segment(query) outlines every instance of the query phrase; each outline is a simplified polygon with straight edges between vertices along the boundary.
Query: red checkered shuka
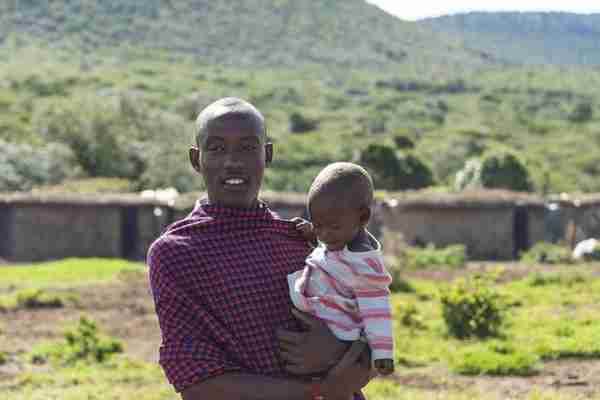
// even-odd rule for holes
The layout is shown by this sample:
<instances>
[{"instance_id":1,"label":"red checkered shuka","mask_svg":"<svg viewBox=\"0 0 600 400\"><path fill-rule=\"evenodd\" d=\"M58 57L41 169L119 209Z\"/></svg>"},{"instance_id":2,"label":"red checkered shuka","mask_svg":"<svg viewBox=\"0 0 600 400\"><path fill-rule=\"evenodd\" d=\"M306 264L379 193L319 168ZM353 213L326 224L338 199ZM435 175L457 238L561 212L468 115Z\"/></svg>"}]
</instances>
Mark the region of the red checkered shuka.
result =
<instances>
[{"instance_id":1,"label":"red checkered shuka","mask_svg":"<svg viewBox=\"0 0 600 400\"><path fill-rule=\"evenodd\" d=\"M284 377L283 365L277 353L278 346L274 331L279 327L295 330L301 329L290 311L292 306L287 285L287 275L303 267L310 248L297 231L293 223L280 219L263 204L254 209L232 209L209 204L200 200L190 215L170 226L152 245L148 254L151 287L162 335L159 361L168 379L178 392L191 385L228 372L239 372Z\"/></svg>"}]
</instances>

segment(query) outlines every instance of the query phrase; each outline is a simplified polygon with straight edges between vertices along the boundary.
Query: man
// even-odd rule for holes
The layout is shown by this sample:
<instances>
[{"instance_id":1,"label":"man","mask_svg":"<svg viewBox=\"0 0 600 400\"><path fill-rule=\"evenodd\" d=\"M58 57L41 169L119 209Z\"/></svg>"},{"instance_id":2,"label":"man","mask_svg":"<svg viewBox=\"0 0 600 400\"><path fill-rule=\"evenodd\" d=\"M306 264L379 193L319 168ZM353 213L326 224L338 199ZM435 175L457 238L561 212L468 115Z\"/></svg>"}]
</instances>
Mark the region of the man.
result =
<instances>
[{"instance_id":1,"label":"man","mask_svg":"<svg viewBox=\"0 0 600 400\"><path fill-rule=\"evenodd\" d=\"M162 334L160 362L169 380L185 400L288 399L349 399L367 383L370 377L370 362L366 345L358 340L349 348L334 337L324 324L309 316L291 310L286 275L304 266L304 260L310 249L292 223L277 218L258 197L265 167L270 163L273 155L272 144L267 141L264 117L252 105L240 99L224 98L205 108L198 116L196 146L190 149L191 164L204 178L208 199L198 201L190 216L170 226L149 250L150 281ZM301 376L321 376L314 379L305 379Z\"/></svg>"}]
</instances>

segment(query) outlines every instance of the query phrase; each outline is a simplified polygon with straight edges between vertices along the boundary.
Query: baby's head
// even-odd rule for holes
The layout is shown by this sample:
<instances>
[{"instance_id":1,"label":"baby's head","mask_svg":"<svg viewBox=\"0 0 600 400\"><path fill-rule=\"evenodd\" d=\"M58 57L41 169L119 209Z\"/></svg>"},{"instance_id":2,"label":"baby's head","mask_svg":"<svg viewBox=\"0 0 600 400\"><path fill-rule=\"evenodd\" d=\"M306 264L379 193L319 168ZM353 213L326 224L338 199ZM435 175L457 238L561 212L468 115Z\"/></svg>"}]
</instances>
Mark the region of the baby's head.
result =
<instances>
[{"instance_id":1,"label":"baby's head","mask_svg":"<svg viewBox=\"0 0 600 400\"><path fill-rule=\"evenodd\" d=\"M319 240L330 250L342 250L344 246L352 241L359 232L365 228L370 218L370 209L373 198L373 182L366 170L358 165L346 162L339 162L328 165L317 175L310 188L308 195L308 209L315 232Z\"/></svg>"}]
</instances>

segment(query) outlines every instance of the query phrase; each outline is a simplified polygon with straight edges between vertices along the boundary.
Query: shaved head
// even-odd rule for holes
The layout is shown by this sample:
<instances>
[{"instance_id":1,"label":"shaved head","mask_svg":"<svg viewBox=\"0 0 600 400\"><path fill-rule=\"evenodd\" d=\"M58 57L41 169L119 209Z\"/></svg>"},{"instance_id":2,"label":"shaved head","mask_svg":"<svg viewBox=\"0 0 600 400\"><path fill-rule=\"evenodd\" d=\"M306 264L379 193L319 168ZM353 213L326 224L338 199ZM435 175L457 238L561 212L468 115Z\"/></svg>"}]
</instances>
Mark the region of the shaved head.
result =
<instances>
[{"instance_id":1,"label":"shaved head","mask_svg":"<svg viewBox=\"0 0 600 400\"><path fill-rule=\"evenodd\" d=\"M199 115L196 121L196 144L200 147L203 139L206 135L207 131L215 126L218 126L221 121L232 119L247 122L250 128L262 133L261 138L266 141L266 130L264 118L261 112L248 102L239 98L227 97L216 101L204 108Z\"/></svg>"},{"instance_id":2,"label":"shaved head","mask_svg":"<svg viewBox=\"0 0 600 400\"><path fill-rule=\"evenodd\" d=\"M317 176L310 187L308 195L308 205L310 210L311 203L324 199L348 206L353 208L370 207L373 200L373 183L371 178L367 171L358 165L347 162L339 162L328 165Z\"/></svg>"}]
</instances>

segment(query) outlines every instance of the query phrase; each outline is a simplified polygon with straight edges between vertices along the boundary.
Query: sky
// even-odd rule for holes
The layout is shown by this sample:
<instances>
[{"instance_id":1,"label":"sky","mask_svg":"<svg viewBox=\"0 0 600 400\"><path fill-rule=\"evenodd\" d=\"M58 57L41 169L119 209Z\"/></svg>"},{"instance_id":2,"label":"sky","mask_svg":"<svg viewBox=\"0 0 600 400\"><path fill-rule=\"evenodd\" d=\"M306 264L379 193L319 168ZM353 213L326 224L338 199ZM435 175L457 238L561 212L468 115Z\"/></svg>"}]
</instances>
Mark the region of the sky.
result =
<instances>
[{"instance_id":1,"label":"sky","mask_svg":"<svg viewBox=\"0 0 600 400\"><path fill-rule=\"evenodd\" d=\"M407 20L415 20L427 17L469 11L564 11L580 13L600 13L600 1L596 0L483 0L456 0L452 1L444 0L421 0L413 1L391 0L366 0L369 2L377 5L390 13Z\"/></svg>"}]
</instances>

